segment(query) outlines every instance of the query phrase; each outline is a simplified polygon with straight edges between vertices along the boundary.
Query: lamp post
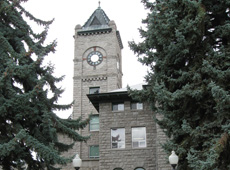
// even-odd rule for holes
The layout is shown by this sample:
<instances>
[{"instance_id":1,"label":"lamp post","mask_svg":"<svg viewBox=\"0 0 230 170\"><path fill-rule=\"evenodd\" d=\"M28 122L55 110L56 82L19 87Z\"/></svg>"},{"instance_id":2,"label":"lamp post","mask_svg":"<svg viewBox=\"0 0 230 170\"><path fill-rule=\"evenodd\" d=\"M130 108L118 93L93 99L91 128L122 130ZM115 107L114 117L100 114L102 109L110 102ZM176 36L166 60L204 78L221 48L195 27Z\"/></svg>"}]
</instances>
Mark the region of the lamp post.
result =
<instances>
[{"instance_id":1,"label":"lamp post","mask_svg":"<svg viewBox=\"0 0 230 170\"><path fill-rule=\"evenodd\" d=\"M77 153L73 160L72 164L75 169L78 170L80 169L82 162L82 161L79 156Z\"/></svg>"},{"instance_id":2,"label":"lamp post","mask_svg":"<svg viewBox=\"0 0 230 170\"><path fill-rule=\"evenodd\" d=\"M176 156L175 151L172 151L171 155L169 157L169 161L170 163L173 168L173 170L176 170L176 167L178 163L179 159L177 155Z\"/></svg>"}]
</instances>

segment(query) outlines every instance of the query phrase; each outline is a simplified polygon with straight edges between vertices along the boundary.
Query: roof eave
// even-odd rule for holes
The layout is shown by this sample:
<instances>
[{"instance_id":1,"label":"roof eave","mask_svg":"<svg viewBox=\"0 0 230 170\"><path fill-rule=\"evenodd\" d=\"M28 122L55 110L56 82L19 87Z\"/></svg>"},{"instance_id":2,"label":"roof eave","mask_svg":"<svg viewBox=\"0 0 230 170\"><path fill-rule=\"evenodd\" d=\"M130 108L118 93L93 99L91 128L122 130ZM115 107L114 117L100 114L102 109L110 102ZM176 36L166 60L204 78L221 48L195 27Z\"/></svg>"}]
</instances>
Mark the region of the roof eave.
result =
<instances>
[{"instance_id":1,"label":"roof eave","mask_svg":"<svg viewBox=\"0 0 230 170\"><path fill-rule=\"evenodd\" d=\"M127 91L124 92L108 93L89 94L87 96L92 104L93 104L95 108L99 113L99 103L108 102L116 102L129 101L133 99L129 96Z\"/></svg>"}]
</instances>

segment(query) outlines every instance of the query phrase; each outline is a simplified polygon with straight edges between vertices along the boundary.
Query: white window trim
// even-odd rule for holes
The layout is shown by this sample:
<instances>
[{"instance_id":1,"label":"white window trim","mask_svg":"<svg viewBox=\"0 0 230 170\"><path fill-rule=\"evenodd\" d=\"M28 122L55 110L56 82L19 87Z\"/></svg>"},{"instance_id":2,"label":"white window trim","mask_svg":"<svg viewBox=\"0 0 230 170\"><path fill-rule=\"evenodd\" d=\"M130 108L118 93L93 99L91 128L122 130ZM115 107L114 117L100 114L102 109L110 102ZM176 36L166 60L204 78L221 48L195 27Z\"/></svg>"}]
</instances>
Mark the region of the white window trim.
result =
<instances>
[{"instance_id":1,"label":"white window trim","mask_svg":"<svg viewBox=\"0 0 230 170\"><path fill-rule=\"evenodd\" d=\"M126 141L125 143L126 139L125 128L111 128L111 132L110 136L111 142L111 149L125 149L126 147ZM124 129L124 141L117 142L113 142L112 139L112 130L115 129ZM122 148L116 147L118 148L113 148L112 145L113 143L117 143L118 147L119 145L119 144L123 143L124 145L124 147Z\"/></svg>"},{"instance_id":2,"label":"white window trim","mask_svg":"<svg viewBox=\"0 0 230 170\"><path fill-rule=\"evenodd\" d=\"M112 103L112 111L115 112L124 111L125 109L124 103ZM118 109L117 110L113 110L113 107L114 105L118 105ZM123 109L121 110L119 110L119 105L123 105Z\"/></svg>"},{"instance_id":3,"label":"white window trim","mask_svg":"<svg viewBox=\"0 0 230 170\"><path fill-rule=\"evenodd\" d=\"M147 147L147 143L146 132L146 127L132 127L132 148L137 149L135 148L146 148ZM136 128L144 128L145 130L145 137L144 135L145 139L146 140L142 140L134 141L133 138L133 129L135 129ZM134 147L133 144L134 142L138 142L138 147ZM140 147L140 143L144 141L145 143L145 145L141 147Z\"/></svg>"},{"instance_id":4,"label":"white window trim","mask_svg":"<svg viewBox=\"0 0 230 170\"><path fill-rule=\"evenodd\" d=\"M91 132L96 131L100 131L100 125L99 114L96 114L91 116L98 116L98 123L93 123L89 123L89 131ZM92 125L98 124L99 126L99 128L95 130L91 130L91 125L94 124ZM89 121L91 122L91 120Z\"/></svg>"},{"instance_id":5,"label":"white window trim","mask_svg":"<svg viewBox=\"0 0 230 170\"><path fill-rule=\"evenodd\" d=\"M131 110L143 110L143 107L144 109L143 103L139 102L131 102ZM136 109L132 108L132 104L136 104ZM139 105L142 105L142 108L138 108Z\"/></svg>"},{"instance_id":6,"label":"white window trim","mask_svg":"<svg viewBox=\"0 0 230 170\"><path fill-rule=\"evenodd\" d=\"M99 156L91 156L90 153L91 155L90 148L93 147L98 146L98 150L99 149L99 145L91 145L89 148L89 158L99 158L100 157L100 152L99 155ZM99 150L97 151L99 152Z\"/></svg>"}]
</instances>

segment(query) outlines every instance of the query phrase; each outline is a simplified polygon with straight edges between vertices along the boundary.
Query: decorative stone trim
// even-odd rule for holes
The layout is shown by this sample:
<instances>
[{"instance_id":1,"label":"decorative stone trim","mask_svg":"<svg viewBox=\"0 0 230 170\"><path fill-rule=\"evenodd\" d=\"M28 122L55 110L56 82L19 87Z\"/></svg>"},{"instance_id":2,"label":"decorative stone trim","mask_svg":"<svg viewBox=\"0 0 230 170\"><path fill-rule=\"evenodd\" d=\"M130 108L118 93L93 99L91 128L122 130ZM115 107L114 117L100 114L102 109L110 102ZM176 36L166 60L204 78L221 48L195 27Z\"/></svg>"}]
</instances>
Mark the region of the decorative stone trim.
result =
<instances>
[{"instance_id":1,"label":"decorative stone trim","mask_svg":"<svg viewBox=\"0 0 230 170\"><path fill-rule=\"evenodd\" d=\"M83 78L82 81L85 82L98 81L108 80L107 79L107 77L91 77L87 78Z\"/></svg>"},{"instance_id":2,"label":"decorative stone trim","mask_svg":"<svg viewBox=\"0 0 230 170\"><path fill-rule=\"evenodd\" d=\"M111 28L107 28L107 29L91 30L78 31L77 34L80 36L85 36L99 34L107 34L111 32L113 30Z\"/></svg>"},{"instance_id":3,"label":"decorative stone trim","mask_svg":"<svg viewBox=\"0 0 230 170\"><path fill-rule=\"evenodd\" d=\"M120 48L123 49L123 45L120 35L119 31L116 31L116 34Z\"/></svg>"}]
</instances>

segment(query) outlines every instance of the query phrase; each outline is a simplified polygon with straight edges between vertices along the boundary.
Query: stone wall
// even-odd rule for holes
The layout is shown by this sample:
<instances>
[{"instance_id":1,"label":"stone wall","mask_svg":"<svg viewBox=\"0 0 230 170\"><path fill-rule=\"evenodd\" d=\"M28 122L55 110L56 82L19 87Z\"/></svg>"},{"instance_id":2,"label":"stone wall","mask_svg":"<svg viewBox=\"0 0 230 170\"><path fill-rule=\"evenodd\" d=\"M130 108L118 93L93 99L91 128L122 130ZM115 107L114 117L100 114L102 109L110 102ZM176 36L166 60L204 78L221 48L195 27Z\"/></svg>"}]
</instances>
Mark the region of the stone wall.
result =
<instances>
[{"instance_id":1,"label":"stone wall","mask_svg":"<svg viewBox=\"0 0 230 170\"><path fill-rule=\"evenodd\" d=\"M161 145L166 142L167 138L164 132L163 133L163 129L160 128L159 125L156 124L157 130L157 144L156 142L157 150L157 170L170 170L172 169L168 161L168 156L170 156L166 154L162 148ZM156 118L160 120L161 118L162 120L162 115L156 114Z\"/></svg>"},{"instance_id":2,"label":"stone wall","mask_svg":"<svg viewBox=\"0 0 230 170\"><path fill-rule=\"evenodd\" d=\"M111 111L112 106L111 103L104 103L100 104L100 131L99 135L100 139L100 160L99 162L100 166L100 170L112 170L119 167L125 170L133 170L138 167L142 167L148 170L156 170L157 165L156 164L156 151L157 153L156 142L157 137L156 134L156 127L154 122L152 118L152 113L147 105L144 105L144 110L130 110L130 102L125 100L125 111ZM145 148L132 148L132 135L131 133L132 127L146 127L146 131L147 147ZM125 149L111 149L111 128L125 128Z\"/></svg>"},{"instance_id":3,"label":"stone wall","mask_svg":"<svg viewBox=\"0 0 230 170\"><path fill-rule=\"evenodd\" d=\"M112 28L112 32L102 33L98 33L87 35L79 35L77 32L81 30L81 26L76 26L75 33L74 69L74 92L73 97L75 101L73 108L73 118L76 119L81 116L83 119L87 119L90 114L99 114L90 102L86 95L89 94L89 87L100 87L100 93L108 92L122 87L122 71L121 62L122 58L121 51L117 37L116 31L116 26L114 22L110 22L109 26ZM89 158L89 146L94 145L99 145L99 131L93 132L89 132L89 125L84 129L80 131L81 135L86 136L91 135L91 137L86 143L76 144L75 148L69 153L78 153L83 161L83 164L81 170L99 170L99 159ZM93 50L100 51L103 56L103 60L102 63L96 66L92 66L87 63L87 55ZM120 67L117 67L117 62L119 63ZM68 165L67 167L62 169L68 169Z\"/></svg>"}]
</instances>

